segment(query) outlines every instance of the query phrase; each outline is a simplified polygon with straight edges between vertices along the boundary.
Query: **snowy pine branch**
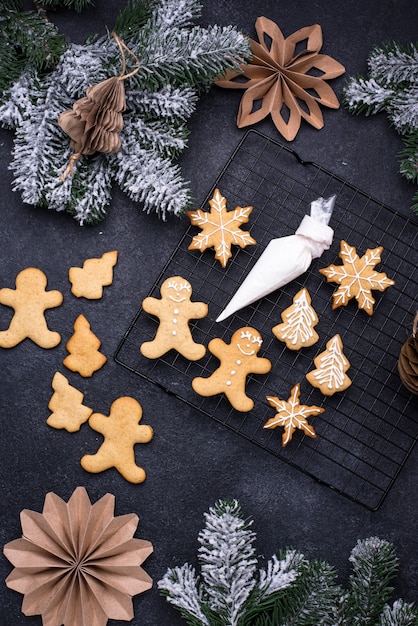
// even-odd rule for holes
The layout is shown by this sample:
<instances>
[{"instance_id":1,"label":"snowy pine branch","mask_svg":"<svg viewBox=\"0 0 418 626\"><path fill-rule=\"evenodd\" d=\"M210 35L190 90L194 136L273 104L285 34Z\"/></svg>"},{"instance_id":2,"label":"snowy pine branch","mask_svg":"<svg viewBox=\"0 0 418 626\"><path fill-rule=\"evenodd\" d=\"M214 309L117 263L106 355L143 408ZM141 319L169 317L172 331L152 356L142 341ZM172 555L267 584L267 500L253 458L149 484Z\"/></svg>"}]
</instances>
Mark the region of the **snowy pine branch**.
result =
<instances>
[{"instance_id":1,"label":"snowy pine branch","mask_svg":"<svg viewBox=\"0 0 418 626\"><path fill-rule=\"evenodd\" d=\"M191 205L191 194L188 181L183 180L179 167L173 162L187 146L187 121L195 110L199 92L209 87L216 76L250 55L249 40L234 28L216 26L205 28L193 26L193 20L200 15L201 3L197 0L131 0L116 21L118 35L133 54L125 53L126 73L138 68L134 55L139 59L139 72L125 80L126 110L123 115L122 146L118 153L87 155L79 154L69 175L67 169L71 153L70 140L57 123L61 112L72 110L74 102L85 97L89 88L113 76L121 76L123 61L119 46L112 36L91 36L85 45L69 45L52 71L42 74L32 69L20 75L7 92L0 110L0 124L16 129L11 169L14 173L14 189L20 192L24 202L67 212L83 225L96 223L105 217L111 197L111 186L115 181L133 201L141 204L144 211L155 212L164 220L170 215L181 216Z\"/></svg>"},{"instance_id":2,"label":"snowy pine branch","mask_svg":"<svg viewBox=\"0 0 418 626\"><path fill-rule=\"evenodd\" d=\"M253 545L256 537L251 528L253 520L244 518L238 501L219 500L205 515L205 525L198 537L200 545L198 552L201 575L197 575L194 568L188 564L170 569L158 583L161 593L182 615L191 626L418 626L418 609L412 604L397 599L391 607L388 603L392 590L389 583L396 572L398 563L393 545L376 537L358 541L350 556L353 571L347 591L336 583L336 572L328 563L320 561L309 562L303 555L292 549L287 549L272 557L265 569L257 570L257 561Z\"/></svg>"}]
</instances>

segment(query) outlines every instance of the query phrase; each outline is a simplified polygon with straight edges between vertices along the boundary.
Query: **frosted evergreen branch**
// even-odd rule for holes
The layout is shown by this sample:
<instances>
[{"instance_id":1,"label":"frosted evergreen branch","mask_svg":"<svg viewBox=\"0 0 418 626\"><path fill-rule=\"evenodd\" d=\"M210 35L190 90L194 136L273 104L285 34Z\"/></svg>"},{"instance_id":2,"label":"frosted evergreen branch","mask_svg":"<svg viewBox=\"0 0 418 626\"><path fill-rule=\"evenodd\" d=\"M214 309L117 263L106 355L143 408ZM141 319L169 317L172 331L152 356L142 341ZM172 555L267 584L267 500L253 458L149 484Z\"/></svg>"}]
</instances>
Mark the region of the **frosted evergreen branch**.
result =
<instances>
[{"instance_id":1,"label":"frosted evergreen branch","mask_svg":"<svg viewBox=\"0 0 418 626\"><path fill-rule=\"evenodd\" d=\"M379 623L379 626L417 626L418 622L418 611L413 604L404 602L403 600L399 599L394 602L392 607L386 605L383 610Z\"/></svg>"},{"instance_id":2,"label":"frosted evergreen branch","mask_svg":"<svg viewBox=\"0 0 418 626\"><path fill-rule=\"evenodd\" d=\"M288 550L283 557L279 559L277 555L273 555L271 560L267 564L267 569L260 569L258 588L259 592L259 601L278 591L286 588L298 577L300 566L304 559L304 556L294 550Z\"/></svg>"},{"instance_id":3,"label":"frosted evergreen branch","mask_svg":"<svg viewBox=\"0 0 418 626\"><path fill-rule=\"evenodd\" d=\"M376 114L380 111L384 110L394 93L392 89L384 87L373 78L366 79L360 76L349 79L344 89L344 102L349 111L355 114L364 113L368 115Z\"/></svg>"},{"instance_id":4,"label":"frosted evergreen branch","mask_svg":"<svg viewBox=\"0 0 418 626\"><path fill-rule=\"evenodd\" d=\"M400 160L400 172L406 179L416 183L418 183L418 128L412 133L404 137L404 148L399 152L398 157Z\"/></svg>"},{"instance_id":5,"label":"frosted evergreen branch","mask_svg":"<svg viewBox=\"0 0 418 626\"><path fill-rule=\"evenodd\" d=\"M349 583L350 595L348 603L353 622L349 622L350 626L366 626L375 623L389 599L394 589L388 585L393 578L398 566L398 561L396 557L394 547L388 542L377 537L373 537L363 540L359 540L350 555L349 560L352 564L353 572L350 576Z\"/></svg>"},{"instance_id":6,"label":"frosted evergreen branch","mask_svg":"<svg viewBox=\"0 0 418 626\"><path fill-rule=\"evenodd\" d=\"M125 122L129 130L129 145L132 147L133 142L138 142L144 149L152 151L159 154L162 158L175 158L186 148L188 131L185 126L180 124L174 125L168 121L160 119L146 122L139 117L133 117ZM129 150L128 141L125 140L126 149Z\"/></svg>"},{"instance_id":7,"label":"frosted evergreen branch","mask_svg":"<svg viewBox=\"0 0 418 626\"><path fill-rule=\"evenodd\" d=\"M158 583L158 588L162 591L168 602L174 605L182 614L187 619L190 624L198 626L209 626L209 622L206 617L201 608L203 603L202 592L199 588L198 580L196 576L194 568L187 564L180 567L176 567L168 570L164 576Z\"/></svg>"},{"instance_id":8,"label":"frosted evergreen branch","mask_svg":"<svg viewBox=\"0 0 418 626\"><path fill-rule=\"evenodd\" d=\"M399 84L403 82L414 83L418 83L418 46L411 44L403 48L395 42L384 46L378 46L374 48L370 54L368 62L370 75L383 85Z\"/></svg>"},{"instance_id":9,"label":"frosted evergreen branch","mask_svg":"<svg viewBox=\"0 0 418 626\"><path fill-rule=\"evenodd\" d=\"M418 129L418 81L417 84L398 90L387 106L388 116L396 129L401 134L406 134Z\"/></svg>"},{"instance_id":10,"label":"frosted evergreen branch","mask_svg":"<svg viewBox=\"0 0 418 626\"><path fill-rule=\"evenodd\" d=\"M219 614L228 626L236 626L243 612L244 605L256 583L254 577L257 561L253 544L256 534L249 530L250 522L243 519L241 515L240 507L237 501L231 502L219 502L205 514L205 527L199 534L198 539L200 546L198 553L202 576L211 610Z\"/></svg>"},{"instance_id":11,"label":"frosted evergreen branch","mask_svg":"<svg viewBox=\"0 0 418 626\"><path fill-rule=\"evenodd\" d=\"M133 111L139 114L145 119L153 119L162 117L171 120L178 119L185 122L192 114L195 110L198 97L195 90L188 88L175 88L170 85L165 85L160 90L152 92L145 89L133 89L129 88L126 90L127 100L127 111Z\"/></svg>"}]
</instances>

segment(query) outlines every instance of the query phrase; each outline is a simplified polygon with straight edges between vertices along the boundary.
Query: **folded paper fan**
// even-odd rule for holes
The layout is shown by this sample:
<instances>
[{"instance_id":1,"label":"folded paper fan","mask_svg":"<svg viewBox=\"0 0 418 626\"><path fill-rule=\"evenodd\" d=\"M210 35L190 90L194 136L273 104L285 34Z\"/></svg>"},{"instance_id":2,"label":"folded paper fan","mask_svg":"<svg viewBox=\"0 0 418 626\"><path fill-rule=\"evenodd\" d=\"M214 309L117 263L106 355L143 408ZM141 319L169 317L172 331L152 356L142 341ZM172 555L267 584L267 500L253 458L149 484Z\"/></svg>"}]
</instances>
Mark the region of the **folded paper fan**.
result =
<instances>
[{"instance_id":1,"label":"folded paper fan","mask_svg":"<svg viewBox=\"0 0 418 626\"><path fill-rule=\"evenodd\" d=\"M325 199L321 197L311 203L310 215L305 215L294 235L273 239L267 246L260 257L226 307L217 318L216 322L221 322L237 311L269 294L290 282L305 272L309 267L313 259L321 256L324 251L330 247L333 239L333 230L328 225L335 203L336 197L335 195Z\"/></svg>"},{"instance_id":2,"label":"folded paper fan","mask_svg":"<svg viewBox=\"0 0 418 626\"><path fill-rule=\"evenodd\" d=\"M114 496L108 493L92 505L85 489L78 486L67 503L50 491L46 496L42 514L27 510L21 512L22 537L5 545L4 554L15 567L6 580L6 586L23 594L22 612L27 616L41 615L43 626L105 626L109 619L129 621L134 617L132 597L152 587L152 580L140 566L153 550L152 544L147 541L133 538L139 519L134 513L114 518Z\"/></svg>"},{"instance_id":3,"label":"folded paper fan","mask_svg":"<svg viewBox=\"0 0 418 626\"><path fill-rule=\"evenodd\" d=\"M320 105L335 109L339 108L339 101L331 88L325 81L339 76L345 72L345 67L329 56L319 53L322 46L322 28L317 24L302 28L285 39L277 24L264 17L258 17L255 26L259 42L250 39L252 54L250 63L240 65L240 71L228 70L224 76L215 81L216 85L225 88L246 90L241 100L237 122L238 127L245 127L263 120L270 114L277 129L287 141L292 141L295 137L303 119L319 130L324 125ZM298 47L306 42L306 47L303 51L297 52ZM266 45L266 40L272 41L270 46Z\"/></svg>"}]
</instances>

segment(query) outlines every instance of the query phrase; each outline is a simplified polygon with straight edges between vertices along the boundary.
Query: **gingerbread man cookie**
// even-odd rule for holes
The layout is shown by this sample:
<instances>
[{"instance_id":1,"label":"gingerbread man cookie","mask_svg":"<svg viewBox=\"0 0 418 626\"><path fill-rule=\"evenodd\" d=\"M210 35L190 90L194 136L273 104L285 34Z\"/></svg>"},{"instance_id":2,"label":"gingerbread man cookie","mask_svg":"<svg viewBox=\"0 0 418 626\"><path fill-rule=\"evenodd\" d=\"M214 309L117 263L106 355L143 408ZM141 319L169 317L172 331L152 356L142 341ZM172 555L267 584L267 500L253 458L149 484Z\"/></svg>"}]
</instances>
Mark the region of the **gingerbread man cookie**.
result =
<instances>
[{"instance_id":1,"label":"gingerbread man cookie","mask_svg":"<svg viewBox=\"0 0 418 626\"><path fill-rule=\"evenodd\" d=\"M208 304L201 302L191 302L192 288L191 283L178 275L165 280L161 287L161 299L150 297L145 298L142 304L143 310L159 318L160 322L155 338L151 341L143 343L140 347L141 352L146 358L155 359L174 349L186 358L192 361L200 360L207 352L205 346L194 341L189 327L190 319L199 319L205 317L208 312Z\"/></svg>"},{"instance_id":2,"label":"gingerbread man cookie","mask_svg":"<svg viewBox=\"0 0 418 626\"><path fill-rule=\"evenodd\" d=\"M249 412L254 406L253 400L246 395L245 388L247 376L252 373L263 374L268 373L271 368L271 362L266 358L262 358L257 356L262 344L262 339L258 331L250 327L244 327L234 332L230 344L225 343L221 338L216 338L210 341L208 347L211 353L220 360L220 365L210 377L206 378L199 377L192 380L192 388L200 395L207 397L224 393L234 408L240 412Z\"/></svg>"},{"instance_id":3,"label":"gingerbread man cookie","mask_svg":"<svg viewBox=\"0 0 418 626\"><path fill-rule=\"evenodd\" d=\"M130 397L120 397L112 403L109 417L95 412L89 419L89 426L104 436L104 441L96 454L82 456L81 465L87 472L98 473L113 467L128 481L134 483L142 483L146 477L144 469L136 465L135 461L134 444L139 443L146 443L152 440L153 430L149 425L139 425L142 415L142 407L136 400Z\"/></svg>"},{"instance_id":4,"label":"gingerbread man cookie","mask_svg":"<svg viewBox=\"0 0 418 626\"><path fill-rule=\"evenodd\" d=\"M27 337L42 348L52 348L60 344L61 338L60 333L49 330L44 314L46 309L57 307L62 304L63 300L62 292L55 290L46 292L47 277L39 268L26 268L19 273L16 278L16 290L6 288L0 289L0 303L13 308L15 312L8 329L0 332L0 347L7 348L14 347Z\"/></svg>"}]
</instances>

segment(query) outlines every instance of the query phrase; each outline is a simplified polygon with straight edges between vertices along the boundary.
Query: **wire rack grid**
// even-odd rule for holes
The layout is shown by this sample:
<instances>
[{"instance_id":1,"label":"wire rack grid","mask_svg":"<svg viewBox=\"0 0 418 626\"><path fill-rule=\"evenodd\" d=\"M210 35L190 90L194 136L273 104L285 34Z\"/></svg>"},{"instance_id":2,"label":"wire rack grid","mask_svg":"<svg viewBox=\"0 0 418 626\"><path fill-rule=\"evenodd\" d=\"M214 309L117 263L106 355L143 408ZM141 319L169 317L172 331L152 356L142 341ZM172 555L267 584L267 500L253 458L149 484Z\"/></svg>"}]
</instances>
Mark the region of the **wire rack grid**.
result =
<instances>
[{"instance_id":1,"label":"wire rack grid","mask_svg":"<svg viewBox=\"0 0 418 626\"><path fill-rule=\"evenodd\" d=\"M201 207L205 210L216 187L227 200L227 207L253 206L248 228L258 244L241 249L233 246L233 255L224 269L216 259L212 249L201 252L187 250L198 229L190 225L155 282L149 295L160 298L160 285L167 277L180 276L192 283L192 300L209 303L209 316L190 323L194 340L205 345L216 336L229 343L234 330L249 326L261 333L263 344L259 354L272 362L271 372L265 375L250 374L245 390L254 401L254 408L246 414L233 409L223 394L202 398L192 389L191 382L197 376L209 377L220 363L208 350L205 357L196 362L189 361L173 350L158 359L147 359L140 354L139 346L155 337L158 318L144 312L141 304L114 355L116 361L286 462L370 510L378 508L401 470L418 437L418 398L407 391L401 382L397 371L397 361L402 344L409 336L416 311L418 248L416 224L314 163L302 161L295 152L254 130L249 130L236 148ZM315 198L336 194L336 202L330 225L334 231L334 243L302 276L221 322L215 321L271 239L293 234ZM376 268L396 281L385 293L372 292L376 300L372 317L359 310L355 301L333 311L331 304L335 285L328 284L318 270L332 263L339 263L338 255L342 238L355 248L360 256L369 248L384 246L381 262ZM272 334L272 327L281 322L281 313L292 304L293 297L302 287L306 287L319 318L317 328L320 340L313 346L296 351L290 350ZM266 400L267 395L287 400L295 383L300 383L300 404L321 406L325 412L309 419L316 432L316 438L306 437L301 430L296 430L290 443L283 448L281 439L282 429L264 429L264 423L276 414ZM326 342L337 333L342 337L344 353L351 365L347 373L353 384L345 391L326 398L306 380L306 374L314 368L314 358L325 350Z\"/></svg>"}]
</instances>

